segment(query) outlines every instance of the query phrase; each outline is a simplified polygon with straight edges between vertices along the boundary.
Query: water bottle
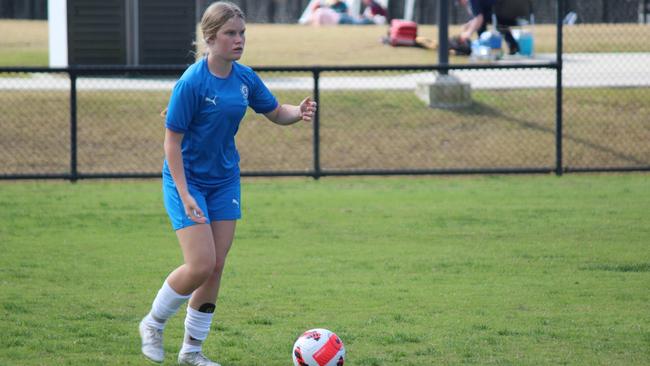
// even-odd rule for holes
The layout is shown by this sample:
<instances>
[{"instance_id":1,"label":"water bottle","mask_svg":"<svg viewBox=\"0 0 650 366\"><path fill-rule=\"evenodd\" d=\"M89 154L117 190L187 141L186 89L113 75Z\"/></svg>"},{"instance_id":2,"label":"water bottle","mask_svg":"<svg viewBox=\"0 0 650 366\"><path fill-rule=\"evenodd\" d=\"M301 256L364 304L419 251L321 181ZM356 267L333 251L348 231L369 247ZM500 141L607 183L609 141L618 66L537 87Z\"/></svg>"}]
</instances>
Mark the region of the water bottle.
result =
<instances>
[{"instance_id":1,"label":"water bottle","mask_svg":"<svg viewBox=\"0 0 650 366\"><path fill-rule=\"evenodd\" d=\"M526 56L533 56L534 51L534 41L532 33L523 29L519 34L519 36L517 40L519 48L519 54Z\"/></svg>"}]
</instances>

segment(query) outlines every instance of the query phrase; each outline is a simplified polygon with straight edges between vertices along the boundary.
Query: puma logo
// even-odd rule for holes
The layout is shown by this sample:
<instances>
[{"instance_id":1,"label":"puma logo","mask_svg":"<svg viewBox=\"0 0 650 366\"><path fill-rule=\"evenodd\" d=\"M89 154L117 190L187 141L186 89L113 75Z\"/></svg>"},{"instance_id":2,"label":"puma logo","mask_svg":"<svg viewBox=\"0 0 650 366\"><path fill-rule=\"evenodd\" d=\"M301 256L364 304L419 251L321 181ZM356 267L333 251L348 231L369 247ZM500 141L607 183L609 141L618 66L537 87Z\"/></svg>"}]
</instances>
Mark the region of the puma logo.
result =
<instances>
[{"instance_id":1,"label":"puma logo","mask_svg":"<svg viewBox=\"0 0 650 366\"><path fill-rule=\"evenodd\" d=\"M217 100L217 96L215 94L214 98L210 99L209 97L205 97L205 101L208 102L209 102L216 106L217 105L216 100Z\"/></svg>"},{"instance_id":2,"label":"puma logo","mask_svg":"<svg viewBox=\"0 0 650 366\"><path fill-rule=\"evenodd\" d=\"M238 203L237 199L232 199L232 203L236 206L239 207L239 201Z\"/></svg>"}]
</instances>

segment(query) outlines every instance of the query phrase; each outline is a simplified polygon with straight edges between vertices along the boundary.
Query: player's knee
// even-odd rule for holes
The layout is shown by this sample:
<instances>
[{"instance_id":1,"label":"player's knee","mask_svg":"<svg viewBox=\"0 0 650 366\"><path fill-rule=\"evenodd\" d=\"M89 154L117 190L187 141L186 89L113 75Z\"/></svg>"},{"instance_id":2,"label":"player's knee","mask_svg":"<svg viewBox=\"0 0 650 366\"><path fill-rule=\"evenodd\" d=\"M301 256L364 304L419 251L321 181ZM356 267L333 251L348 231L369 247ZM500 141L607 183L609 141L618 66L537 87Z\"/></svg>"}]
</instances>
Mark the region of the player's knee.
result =
<instances>
[{"instance_id":1,"label":"player's knee","mask_svg":"<svg viewBox=\"0 0 650 366\"><path fill-rule=\"evenodd\" d=\"M215 262L214 270L214 274L216 275L220 275L222 273L225 266L225 257L223 258L217 258Z\"/></svg>"},{"instance_id":2,"label":"player's knee","mask_svg":"<svg viewBox=\"0 0 650 366\"><path fill-rule=\"evenodd\" d=\"M206 258L202 260L198 263L192 264L194 265L189 266L190 272L191 277L195 279L197 282L202 283L212 275L215 265L215 261Z\"/></svg>"}]
</instances>

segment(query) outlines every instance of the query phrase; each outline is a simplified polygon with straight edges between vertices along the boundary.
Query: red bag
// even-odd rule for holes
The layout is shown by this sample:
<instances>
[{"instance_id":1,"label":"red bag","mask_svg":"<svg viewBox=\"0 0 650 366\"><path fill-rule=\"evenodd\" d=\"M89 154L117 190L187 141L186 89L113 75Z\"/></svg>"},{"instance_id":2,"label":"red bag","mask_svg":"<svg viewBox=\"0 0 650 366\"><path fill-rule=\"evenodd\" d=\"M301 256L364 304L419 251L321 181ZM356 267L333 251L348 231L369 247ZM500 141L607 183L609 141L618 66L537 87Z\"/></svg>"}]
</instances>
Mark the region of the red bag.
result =
<instances>
[{"instance_id":1,"label":"red bag","mask_svg":"<svg viewBox=\"0 0 650 366\"><path fill-rule=\"evenodd\" d=\"M392 46L414 46L417 35L417 23L410 21L398 19L392 19L389 32L389 41Z\"/></svg>"}]
</instances>

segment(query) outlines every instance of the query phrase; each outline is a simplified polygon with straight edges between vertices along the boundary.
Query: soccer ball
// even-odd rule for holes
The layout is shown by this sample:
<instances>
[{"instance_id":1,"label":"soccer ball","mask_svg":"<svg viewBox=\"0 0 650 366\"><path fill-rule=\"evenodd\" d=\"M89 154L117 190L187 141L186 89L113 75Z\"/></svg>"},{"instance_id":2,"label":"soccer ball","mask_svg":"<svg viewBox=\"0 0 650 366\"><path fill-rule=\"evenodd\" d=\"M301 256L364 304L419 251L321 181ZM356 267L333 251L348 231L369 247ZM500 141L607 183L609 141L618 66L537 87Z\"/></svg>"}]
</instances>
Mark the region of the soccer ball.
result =
<instances>
[{"instance_id":1,"label":"soccer ball","mask_svg":"<svg viewBox=\"0 0 650 366\"><path fill-rule=\"evenodd\" d=\"M339 337L334 333L326 329L317 328L309 330L302 334L295 342L293 348L293 362L295 366L343 366L345 359L345 347Z\"/></svg>"}]
</instances>

